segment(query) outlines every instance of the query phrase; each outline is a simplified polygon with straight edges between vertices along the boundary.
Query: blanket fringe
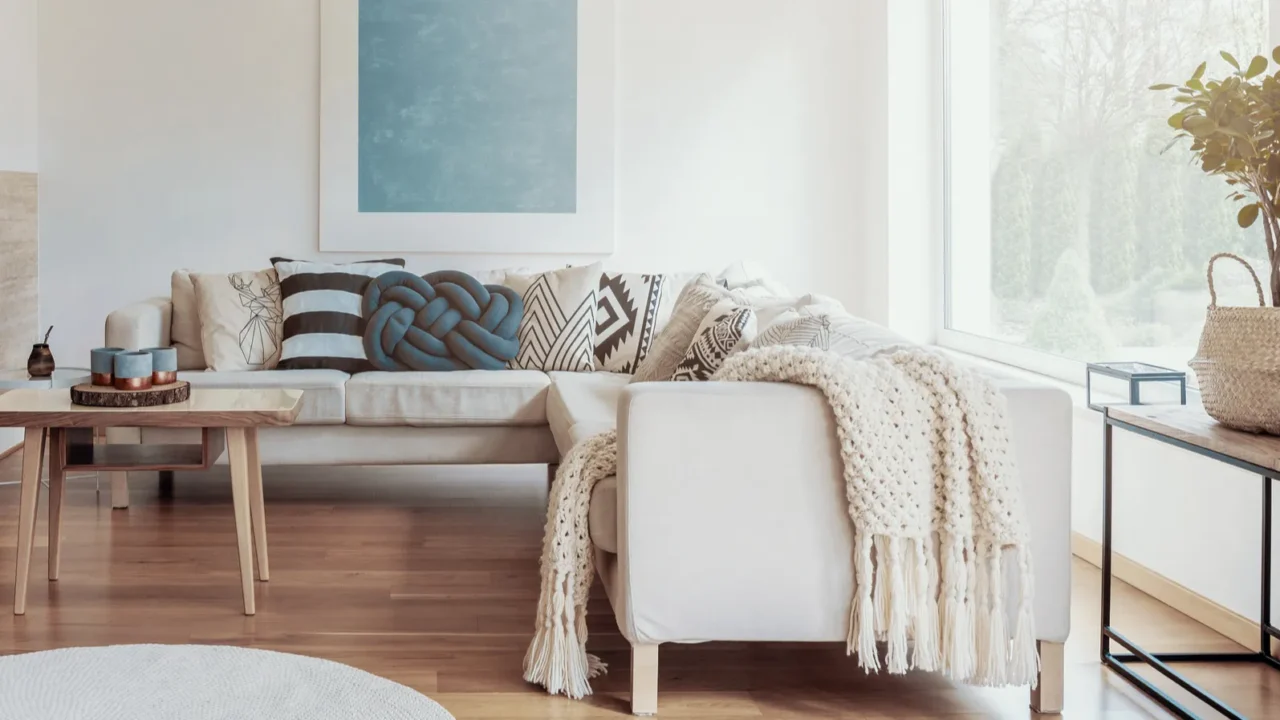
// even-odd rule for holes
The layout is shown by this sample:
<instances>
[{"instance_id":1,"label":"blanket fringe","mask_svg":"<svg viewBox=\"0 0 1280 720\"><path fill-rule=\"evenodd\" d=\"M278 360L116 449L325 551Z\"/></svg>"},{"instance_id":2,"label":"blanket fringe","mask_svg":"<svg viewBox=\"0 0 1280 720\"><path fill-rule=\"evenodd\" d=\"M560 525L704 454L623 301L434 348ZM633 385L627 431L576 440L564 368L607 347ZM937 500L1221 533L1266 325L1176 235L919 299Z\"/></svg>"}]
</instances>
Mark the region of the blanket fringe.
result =
<instances>
[{"instance_id":1,"label":"blanket fringe","mask_svg":"<svg viewBox=\"0 0 1280 720\"><path fill-rule=\"evenodd\" d=\"M589 680L605 671L605 664L585 651L585 644L578 639L585 636L585 617L574 617L573 603L565 600L573 595L574 579L572 574L556 571L550 613L546 621L538 627L524 660L524 679L529 682L540 684L553 694L563 694L576 700L592 693Z\"/></svg>"},{"instance_id":2,"label":"blanket fringe","mask_svg":"<svg viewBox=\"0 0 1280 720\"><path fill-rule=\"evenodd\" d=\"M1019 563L1019 606L1016 618L1014 635L1008 667L1010 672L1006 680L1012 684L1029 684L1033 690L1038 686L1040 664L1035 637L1033 600L1034 594L1032 560L1029 550L1020 547L1015 550Z\"/></svg>"},{"instance_id":3,"label":"blanket fringe","mask_svg":"<svg viewBox=\"0 0 1280 720\"><path fill-rule=\"evenodd\" d=\"M941 663L939 630L938 626L939 610L937 597L939 584L937 565L934 561L926 540L914 539L911 542L915 557L913 618L915 623L913 630L914 647L912 661L912 668L930 672L938 669Z\"/></svg>"},{"instance_id":4,"label":"blanket fringe","mask_svg":"<svg viewBox=\"0 0 1280 720\"><path fill-rule=\"evenodd\" d=\"M849 636L847 642L847 654L857 654L858 664L868 673L879 671L880 666L876 644L876 615L873 597L872 537L865 532L855 531L854 540L854 553L855 593L850 612Z\"/></svg>"},{"instance_id":5,"label":"blanket fringe","mask_svg":"<svg viewBox=\"0 0 1280 720\"><path fill-rule=\"evenodd\" d=\"M878 587L887 580L888 588L885 593L888 613L888 623L884 630L887 643L886 669L892 674L904 674L908 668L908 613L911 608L907 594L904 580L905 562L903 546L907 539L892 537L877 537L878 557L882 564L876 580Z\"/></svg>"}]
</instances>

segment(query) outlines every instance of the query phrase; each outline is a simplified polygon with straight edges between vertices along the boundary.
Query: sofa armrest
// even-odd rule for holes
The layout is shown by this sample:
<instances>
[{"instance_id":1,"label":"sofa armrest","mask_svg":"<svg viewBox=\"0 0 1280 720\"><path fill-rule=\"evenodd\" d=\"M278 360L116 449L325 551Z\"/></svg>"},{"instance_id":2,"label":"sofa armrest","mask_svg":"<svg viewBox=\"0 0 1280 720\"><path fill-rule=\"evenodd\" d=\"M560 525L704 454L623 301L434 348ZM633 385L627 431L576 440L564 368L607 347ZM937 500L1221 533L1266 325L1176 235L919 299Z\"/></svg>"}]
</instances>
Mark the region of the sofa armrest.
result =
<instances>
[{"instance_id":1,"label":"sofa armrest","mask_svg":"<svg viewBox=\"0 0 1280 720\"><path fill-rule=\"evenodd\" d=\"M847 514L834 421L820 391L789 383L634 383L623 392L618 409L618 585L613 598L620 628L634 642L691 642L707 640L823 641L843 637L852 585L850 567L851 529Z\"/></svg>"},{"instance_id":2,"label":"sofa armrest","mask_svg":"<svg viewBox=\"0 0 1280 720\"><path fill-rule=\"evenodd\" d=\"M166 347L170 345L170 331L172 312L172 303L168 297L155 297L114 310L107 316L105 324L105 345L111 347L121 347L133 350L150 347Z\"/></svg>"},{"instance_id":3,"label":"sofa armrest","mask_svg":"<svg viewBox=\"0 0 1280 720\"><path fill-rule=\"evenodd\" d=\"M621 631L633 642L649 643L721 640L842 641L847 635L848 604L852 595L852 534L835 423L825 397L816 389L791 383L637 383L624 390L618 408L617 551L612 599ZM1006 383L1001 388L1009 399L1011 431L1029 521L1037 581L1035 608L1038 639L1061 642L1069 630L1071 402L1064 392L1046 386Z\"/></svg>"}]
</instances>

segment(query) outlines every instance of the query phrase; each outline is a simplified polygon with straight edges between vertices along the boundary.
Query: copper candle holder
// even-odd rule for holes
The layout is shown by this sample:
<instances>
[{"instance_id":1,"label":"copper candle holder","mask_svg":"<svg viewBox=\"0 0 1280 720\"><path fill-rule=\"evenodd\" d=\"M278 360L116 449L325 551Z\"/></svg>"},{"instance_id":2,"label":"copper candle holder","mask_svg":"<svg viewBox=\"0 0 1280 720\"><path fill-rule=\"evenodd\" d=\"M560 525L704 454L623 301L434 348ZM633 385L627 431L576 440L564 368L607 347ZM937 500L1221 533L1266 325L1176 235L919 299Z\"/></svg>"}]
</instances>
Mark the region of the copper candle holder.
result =
<instances>
[{"instance_id":1,"label":"copper candle holder","mask_svg":"<svg viewBox=\"0 0 1280 720\"><path fill-rule=\"evenodd\" d=\"M113 387L114 371L114 355L126 351L122 348L118 347L93 348L90 352L91 380L94 386Z\"/></svg>"},{"instance_id":2,"label":"copper candle holder","mask_svg":"<svg viewBox=\"0 0 1280 720\"><path fill-rule=\"evenodd\" d=\"M114 387L119 390L143 390L152 388L152 379L149 375L145 377L133 378L114 377Z\"/></svg>"},{"instance_id":3,"label":"copper candle holder","mask_svg":"<svg viewBox=\"0 0 1280 720\"><path fill-rule=\"evenodd\" d=\"M114 387L119 390L139 390L152 388L152 359L150 354L144 351L116 353L113 358L114 370Z\"/></svg>"}]
</instances>

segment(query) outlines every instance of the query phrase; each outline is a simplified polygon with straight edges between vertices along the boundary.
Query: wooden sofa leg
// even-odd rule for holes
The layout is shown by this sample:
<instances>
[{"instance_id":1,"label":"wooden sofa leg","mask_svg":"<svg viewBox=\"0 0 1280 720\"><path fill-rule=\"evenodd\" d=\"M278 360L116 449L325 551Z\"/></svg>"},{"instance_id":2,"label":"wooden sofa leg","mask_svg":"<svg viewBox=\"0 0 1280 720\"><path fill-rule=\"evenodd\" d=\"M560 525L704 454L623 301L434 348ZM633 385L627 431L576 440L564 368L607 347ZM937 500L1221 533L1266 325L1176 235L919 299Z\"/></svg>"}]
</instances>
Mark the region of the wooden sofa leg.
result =
<instances>
[{"instance_id":1,"label":"wooden sofa leg","mask_svg":"<svg viewBox=\"0 0 1280 720\"><path fill-rule=\"evenodd\" d=\"M124 471L111 471L107 473L110 480L111 498L111 506L115 509L129 508L128 474ZM140 430L136 428L107 427L101 439L95 439L95 443L101 442L113 444L141 444Z\"/></svg>"},{"instance_id":2,"label":"wooden sofa leg","mask_svg":"<svg viewBox=\"0 0 1280 720\"><path fill-rule=\"evenodd\" d=\"M111 495L111 504L113 509L127 509L129 506L128 473L124 471L112 471L108 473L110 479Z\"/></svg>"},{"instance_id":3,"label":"wooden sofa leg","mask_svg":"<svg viewBox=\"0 0 1280 720\"><path fill-rule=\"evenodd\" d=\"M158 472L158 494L161 499L172 499L174 495L174 471L167 470L163 470Z\"/></svg>"},{"instance_id":4,"label":"wooden sofa leg","mask_svg":"<svg viewBox=\"0 0 1280 720\"><path fill-rule=\"evenodd\" d=\"M657 713L658 681L658 644L636 644L632 643L631 712L636 715L652 715Z\"/></svg>"},{"instance_id":5,"label":"wooden sofa leg","mask_svg":"<svg viewBox=\"0 0 1280 720\"><path fill-rule=\"evenodd\" d=\"M1057 714L1062 712L1064 704L1064 643L1037 641L1037 647L1040 657L1041 668L1036 689L1031 691L1030 706L1036 713Z\"/></svg>"}]
</instances>

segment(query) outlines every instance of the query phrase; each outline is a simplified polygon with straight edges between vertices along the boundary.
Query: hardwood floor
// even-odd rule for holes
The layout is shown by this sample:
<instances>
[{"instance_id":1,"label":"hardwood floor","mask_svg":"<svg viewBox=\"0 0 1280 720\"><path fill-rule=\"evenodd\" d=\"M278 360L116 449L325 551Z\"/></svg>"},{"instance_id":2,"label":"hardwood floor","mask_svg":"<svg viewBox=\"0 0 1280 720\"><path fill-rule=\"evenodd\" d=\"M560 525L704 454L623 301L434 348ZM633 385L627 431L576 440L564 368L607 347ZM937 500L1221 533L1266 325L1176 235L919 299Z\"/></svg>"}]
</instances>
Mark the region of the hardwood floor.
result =
<instances>
[{"instance_id":1,"label":"hardwood floor","mask_svg":"<svg viewBox=\"0 0 1280 720\"><path fill-rule=\"evenodd\" d=\"M0 612L0 654L73 646L125 643L215 643L274 649L340 661L411 686L439 701L458 718L590 718L626 715L630 656L601 591L590 606L590 645L612 668L585 703L550 697L521 680L521 661L530 633L537 592L540 535L545 513L545 474L540 467L496 469L267 468L265 484L272 570L270 583L258 583L256 617L242 616L229 483L226 469L178 475L172 500L159 497L155 474L134 474L130 509L111 511L107 479L96 496L92 477L71 477L65 499L61 580L52 583L33 570L26 616ZM704 643L661 648L659 716L694 718L1027 718L1027 690L963 688L931 675L865 676L837 645ZM1098 573L1077 560L1074 586L1073 635L1067 645L1066 718L1165 718L1155 706L1097 665ZM1152 650L1230 650L1233 643L1123 585L1116 598L1117 624ZM1198 666L1188 673L1251 717L1280 719L1280 674L1250 666ZM12 599L18 491L13 485L0 487L0 605ZM42 497L33 569L44 568L46 499ZM0 460L0 482L18 479L21 455Z\"/></svg>"}]
</instances>

